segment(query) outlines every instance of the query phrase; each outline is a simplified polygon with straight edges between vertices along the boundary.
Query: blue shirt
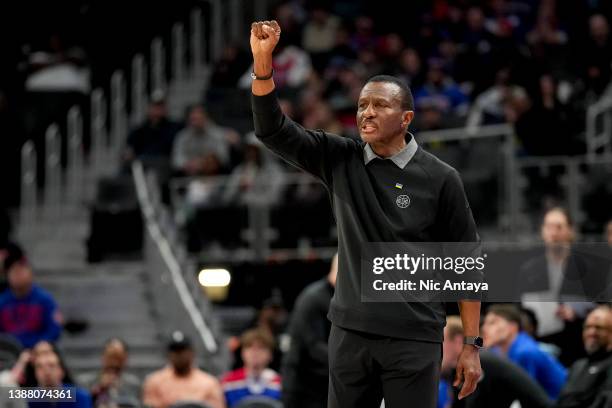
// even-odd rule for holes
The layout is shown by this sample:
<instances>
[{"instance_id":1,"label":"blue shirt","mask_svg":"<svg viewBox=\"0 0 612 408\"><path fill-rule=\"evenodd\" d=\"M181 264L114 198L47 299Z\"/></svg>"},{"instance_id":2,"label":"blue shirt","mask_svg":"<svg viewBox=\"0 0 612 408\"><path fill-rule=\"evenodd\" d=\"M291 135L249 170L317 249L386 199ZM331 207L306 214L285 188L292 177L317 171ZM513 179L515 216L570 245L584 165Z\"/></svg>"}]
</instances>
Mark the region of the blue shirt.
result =
<instances>
[{"instance_id":1,"label":"blue shirt","mask_svg":"<svg viewBox=\"0 0 612 408\"><path fill-rule=\"evenodd\" d=\"M85 390L79 387L75 387L75 401L73 402L66 401L56 402L30 402L28 405L29 408L93 408L92 398L89 393ZM63 388L74 387L74 386L65 384Z\"/></svg>"},{"instance_id":2,"label":"blue shirt","mask_svg":"<svg viewBox=\"0 0 612 408\"><path fill-rule=\"evenodd\" d=\"M548 354L540 349L536 341L526 333L520 332L511 346L508 352L508 358L521 367L544 388L549 396L555 400L558 396L560 391L566 380L567 375L567 371L558 361Z\"/></svg>"},{"instance_id":3,"label":"blue shirt","mask_svg":"<svg viewBox=\"0 0 612 408\"><path fill-rule=\"evenodd\" d=\"M37 285L33 285L29 294L21 298L17 298L9 288L0 295L0 332L7 333L17 338L25 348L31 348L38 342L42 340L53 342L59 338L61 331L59 312L55 301L49 293Z\"/></svg>"}]
</instances>

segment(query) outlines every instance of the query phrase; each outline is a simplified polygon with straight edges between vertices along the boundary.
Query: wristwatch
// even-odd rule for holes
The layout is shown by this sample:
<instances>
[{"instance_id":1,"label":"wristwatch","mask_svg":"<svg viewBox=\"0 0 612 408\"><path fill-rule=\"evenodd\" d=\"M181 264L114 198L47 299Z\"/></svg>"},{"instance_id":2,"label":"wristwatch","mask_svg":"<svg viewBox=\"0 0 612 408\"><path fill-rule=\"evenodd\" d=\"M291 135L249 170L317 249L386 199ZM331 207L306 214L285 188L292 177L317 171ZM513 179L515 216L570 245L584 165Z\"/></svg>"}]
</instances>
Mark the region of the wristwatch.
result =
<instances>
[{"instance_id":1,"label":"wristwatch","mask_svg":"<svg viewBox=\"0 0 612 408\"><path fill-rule=\"evenodd\" d=\"M483 341L482 337L476 336L465 336L464 339L464 344L469 345L471 345L477 348L477 349L481 349L483 346Z\"/></svg>"},{"instance_id":2,"label":"wristwatch","mask_svg":"<svg viewBox=\"0 0 612 408\"><path fill-rule=\"evenodd\" d=\"M253 70L251 73L251 78L254 80L268 80L272 78L274 73L274 69L272 69L269 75L265 76L257 76Z\"/></svg>"}]
</instances>

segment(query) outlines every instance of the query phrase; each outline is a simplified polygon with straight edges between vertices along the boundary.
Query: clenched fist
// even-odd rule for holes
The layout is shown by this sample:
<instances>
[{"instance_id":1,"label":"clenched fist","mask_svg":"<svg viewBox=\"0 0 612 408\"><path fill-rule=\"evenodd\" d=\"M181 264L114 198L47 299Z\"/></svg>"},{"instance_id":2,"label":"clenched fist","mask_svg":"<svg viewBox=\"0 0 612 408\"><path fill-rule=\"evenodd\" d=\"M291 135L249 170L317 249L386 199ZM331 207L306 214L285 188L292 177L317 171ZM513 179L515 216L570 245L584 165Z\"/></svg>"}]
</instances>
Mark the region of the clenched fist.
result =
<instances>
[{"instance_id":1,"label":"clenched fist","mask_svg":"<svg viewBox=\"0 0 612 408\"><path fill-rule=\"evenodd\" d=\"M280 27L276 21L272 20L273 21L261 21L252 23L251 29L250 42L252 52L254 56L258 56L271 55L280 38L280 34L281 32Z\"/></svg>"}]
</instances>

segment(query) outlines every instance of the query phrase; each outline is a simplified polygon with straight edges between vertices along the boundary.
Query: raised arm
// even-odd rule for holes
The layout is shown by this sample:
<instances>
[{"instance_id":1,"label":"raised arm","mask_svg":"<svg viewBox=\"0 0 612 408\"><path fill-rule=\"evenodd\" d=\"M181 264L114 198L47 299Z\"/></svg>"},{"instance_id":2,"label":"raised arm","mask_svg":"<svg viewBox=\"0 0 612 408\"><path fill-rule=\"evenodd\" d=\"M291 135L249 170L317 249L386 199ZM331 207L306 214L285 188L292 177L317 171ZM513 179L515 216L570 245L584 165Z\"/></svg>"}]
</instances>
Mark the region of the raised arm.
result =
<instances>
[{"instance_id":1,"label":"raised arm","mask_svg":"<svg viewBox=\"0 0 612 408\"><path fill-rule=\"evenodd\" d=\"M283 114L280 108L275 91L275 85L272 76L272 58L273 51L280 38L280 28L275 21L253 22L251 29L250 43L254 62L253 68L255 77L252 82L252 103L255 133L258 138L270 149L278 154L288 162L318 178L326 184L330 185L333 164L342 159L343 153L347 152L348 140L339 136L330 134L320 130L308 130L297 124Z\"/></svg>"}]
</instances>

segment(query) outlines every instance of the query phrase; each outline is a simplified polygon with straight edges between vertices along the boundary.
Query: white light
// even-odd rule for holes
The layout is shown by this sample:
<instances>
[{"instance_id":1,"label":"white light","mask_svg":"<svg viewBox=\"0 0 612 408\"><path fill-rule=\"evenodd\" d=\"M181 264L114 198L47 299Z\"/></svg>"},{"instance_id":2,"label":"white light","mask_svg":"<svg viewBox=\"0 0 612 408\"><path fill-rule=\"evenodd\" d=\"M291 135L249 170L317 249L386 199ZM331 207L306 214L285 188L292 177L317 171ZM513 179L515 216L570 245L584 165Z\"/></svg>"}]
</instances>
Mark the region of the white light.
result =
<instances>
[{"instance_id":1,"label":"white light","mask_svg":"<svg viewBox=\"0 0 612 408\"><path fill-rule=\"evenodd\" d=\"M198 279L199 283L204 287L227 287L231 280L231 276L228 270L224 269L204 269L199 272Z\"/></svg>"}]
</instances>

